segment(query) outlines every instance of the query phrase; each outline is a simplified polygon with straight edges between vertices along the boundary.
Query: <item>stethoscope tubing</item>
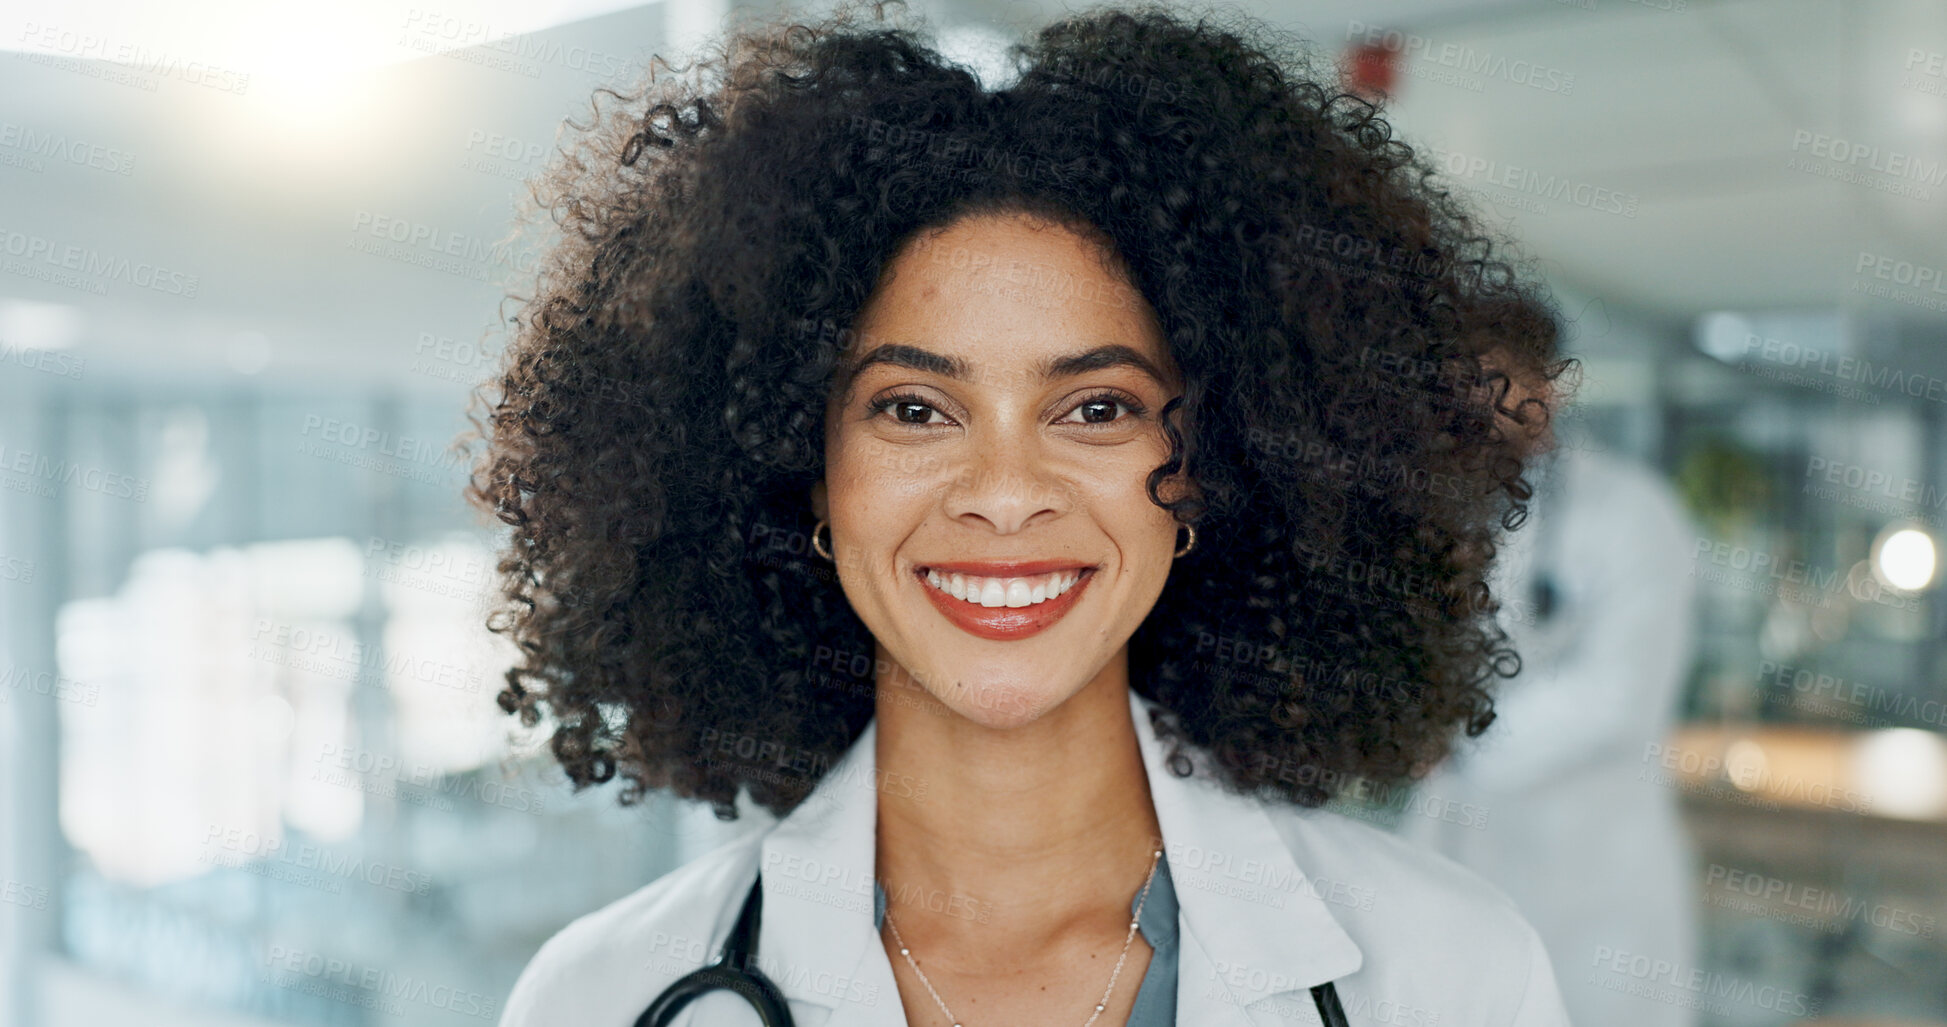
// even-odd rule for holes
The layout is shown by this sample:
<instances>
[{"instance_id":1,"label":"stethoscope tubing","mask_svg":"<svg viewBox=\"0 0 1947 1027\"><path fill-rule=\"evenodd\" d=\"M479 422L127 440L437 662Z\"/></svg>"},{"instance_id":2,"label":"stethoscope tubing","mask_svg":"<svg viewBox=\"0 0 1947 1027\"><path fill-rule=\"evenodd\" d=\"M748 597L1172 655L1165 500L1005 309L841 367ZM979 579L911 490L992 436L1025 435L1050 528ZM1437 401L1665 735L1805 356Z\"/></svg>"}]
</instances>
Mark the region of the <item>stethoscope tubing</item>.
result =
<instances>
[{"instance_id":1,"label":"stethoscope tubing","mask_svg":"<svg viewBox=\"0 0 1947 1027\"><path fill-rule=\"evenodd\" d=\"M757 1012L763 1027L795 1027L795 1022L779 990L755 964L756 943L761 915L762 895L760 877L749 893L723 950L716 961L681 978L664 991L637 1019L635 1027L669 1027L679 1011L695 998L709 991L727 989L744 998Z\"/></svg>"}]
</instances>

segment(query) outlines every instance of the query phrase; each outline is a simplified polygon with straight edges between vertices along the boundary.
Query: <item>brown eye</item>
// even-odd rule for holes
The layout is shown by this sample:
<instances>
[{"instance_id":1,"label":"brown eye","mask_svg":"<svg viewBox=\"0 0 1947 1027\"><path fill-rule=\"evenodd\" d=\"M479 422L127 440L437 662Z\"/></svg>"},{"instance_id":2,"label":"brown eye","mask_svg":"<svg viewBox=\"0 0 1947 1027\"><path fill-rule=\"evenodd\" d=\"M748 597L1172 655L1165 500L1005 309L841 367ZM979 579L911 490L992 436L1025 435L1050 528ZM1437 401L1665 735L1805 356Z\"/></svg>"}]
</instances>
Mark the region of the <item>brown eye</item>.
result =
<instances>
[{"instance_id":1,"label":"brown eye","mask_svg":"<svg viewBox=\"0 0 1947 1027\"><path fill-rule=\"evenodd\" d=\"M952 423L950 419L941 414L937 408L917 394L902 393L880 397L868 405L868 417L878 417L890 411L896 424L917 426L934 426Z\"/></svg>"},{"instance_id":2,"label":"brown eye","mask_svg":"<svg viewBox=\"0 0 1947 1027\"><path fill-rule=\"evenodd\" d=\"M1117 410L1120 405L1117 401L1109 399L1097 399L1086 402L1079 408L1083 413L1083 420L1087 423L1108 423L1116 419Z\"/></svg>"},{"instance_id":3,"label":"brown eye","mask_svg":"<svg viewBox=\"0 0 1947 1027\"><path fill-rule=\"evenodd\" d=\"M1145 408L1136 399L1117 393L1104 392L1088 397L1072 408L1062 423L1078 423L1097 426L1116 426L1145 413ZM1129 417L1120 416L1120 410L1126 410Z\"/></svg>"}]
</instances>

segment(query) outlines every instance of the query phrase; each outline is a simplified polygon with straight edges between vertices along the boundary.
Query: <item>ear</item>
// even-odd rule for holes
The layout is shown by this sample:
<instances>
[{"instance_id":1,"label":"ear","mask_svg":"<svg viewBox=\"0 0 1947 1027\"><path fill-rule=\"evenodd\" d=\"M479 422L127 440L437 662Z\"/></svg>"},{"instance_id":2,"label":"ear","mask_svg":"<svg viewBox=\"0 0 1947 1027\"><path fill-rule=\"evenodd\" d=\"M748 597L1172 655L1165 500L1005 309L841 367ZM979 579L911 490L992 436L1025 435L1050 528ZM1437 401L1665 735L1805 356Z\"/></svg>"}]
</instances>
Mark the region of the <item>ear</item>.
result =
<instances>
[{"instance_id":1,"label":"ear","mask_svg":"<svg viewBox=\"0 0 1947 1027\"><path fill-rule=\"evenodd\" d=\"M810 492L811 508L816 518L823 519L828 519L829 515L827 487L824 480L820 479L812 485Z\"/></svg>"},{"instance_id":2,"label":"ear","mask_svg":"<svg viewBox=\"0 0 1947 1027\"><path fill-rule=\"evenodd\" d=\"M1197 509L1201 510L1204 505L1204 496L1202 488L1189 474L1186 468L1179 468L1177 472L1166 478L1159 484L1158 495L1167 502L1175 502L1194 497L1197 501Z\"/></svg>"}]
</instances>

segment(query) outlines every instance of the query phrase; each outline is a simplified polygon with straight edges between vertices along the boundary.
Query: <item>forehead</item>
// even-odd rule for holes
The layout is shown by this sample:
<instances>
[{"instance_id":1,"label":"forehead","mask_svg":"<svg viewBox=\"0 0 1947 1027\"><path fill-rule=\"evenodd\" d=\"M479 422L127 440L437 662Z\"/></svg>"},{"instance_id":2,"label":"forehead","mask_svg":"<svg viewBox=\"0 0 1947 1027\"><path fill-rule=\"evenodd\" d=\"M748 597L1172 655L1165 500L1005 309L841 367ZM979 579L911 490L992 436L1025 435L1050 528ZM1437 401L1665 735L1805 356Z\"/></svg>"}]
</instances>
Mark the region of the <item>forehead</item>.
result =
<instances>
[{"instance_id":1,"label":"forehead","mask_svg":"<svg viewBox=\"0 0 1947 1027\"><path fill-rule=\"evenodd\" d=\"M1041 368L1055 358L1104 345L1127 346L1161 368L1168 358L1155 315L1144 297L1112 263L1113 255L1100 243L1065 227L1015 214L971 217L912 239L889 261L859 319L859 343L852 364L882 345L904 344L951 356L974 370L1027 365Z\"/></svg>"}]
</instances>

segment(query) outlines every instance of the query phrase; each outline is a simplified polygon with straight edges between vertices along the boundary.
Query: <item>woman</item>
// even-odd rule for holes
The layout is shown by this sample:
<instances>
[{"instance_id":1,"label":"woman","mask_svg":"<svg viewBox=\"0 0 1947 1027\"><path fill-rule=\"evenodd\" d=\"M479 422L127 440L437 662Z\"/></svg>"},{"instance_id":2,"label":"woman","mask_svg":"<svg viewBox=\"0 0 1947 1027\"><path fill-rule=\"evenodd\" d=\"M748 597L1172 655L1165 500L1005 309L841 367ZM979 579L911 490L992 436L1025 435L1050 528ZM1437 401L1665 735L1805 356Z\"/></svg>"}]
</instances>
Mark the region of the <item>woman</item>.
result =
<instances>
[{"instance_id":1,"label":"woman","mask_svg":"<svg viewBox=\"0 0 1947 1027\"><path fill-rule=\"evenodd\" d=\"M755 895L754 960L798 1025L1314 1024L1335 1002L1354 1023L1565 1024L1548 957L1513 906L1474 876L1319 805L1357 781L1401 781L1492 719L1485 683L1512 671L1484 584L1498 518L1518 520L1528 494L1516 431L1539 413L1498 404L1511 373L1547 377L1550 313L1364 102L1315 82L1301 53L1250 24L1227 27L1145 7L1074 16L1019 48L1019 80L996 91L929 50L917 30L848 9L816 25L744 30L688 76L654 73L640 95L601 104L542 195L562 231L507 357L473 494L512 527L499 629L521 646L500 703L530 725L551 718L553 751L577 787L623 778L625 803L662 788L738 817L741 797L781 819L569 925L537 954L510 995L503 1024L627 1027L680 979L717 957ZM745 999L716 990L674 1010L675 1024L759 1023Z\"/></svg>"}]
</instances>

